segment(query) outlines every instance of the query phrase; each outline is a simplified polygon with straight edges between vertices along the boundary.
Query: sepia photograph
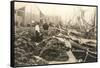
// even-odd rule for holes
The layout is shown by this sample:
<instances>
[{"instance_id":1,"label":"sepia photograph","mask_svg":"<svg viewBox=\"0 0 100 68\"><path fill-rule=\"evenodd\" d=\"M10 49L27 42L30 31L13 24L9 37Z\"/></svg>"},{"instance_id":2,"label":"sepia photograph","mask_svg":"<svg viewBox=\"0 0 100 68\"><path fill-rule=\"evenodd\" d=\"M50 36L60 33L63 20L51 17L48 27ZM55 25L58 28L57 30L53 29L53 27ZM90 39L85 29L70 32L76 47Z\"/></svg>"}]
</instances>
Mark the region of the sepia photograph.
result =
<instances>
[{"instance_id":1,"label":"sepia photograph","mask_svg":"<svg viewBox=\"0 0 100 68\"><path fill-rule=\"evenodd\" d=\"M66 4L61 4L49 3L31 2L19 2L15 1L14 4L14 23L13 21L14 25L14 45L12 45L14 48L14 65L16 66L20 66L39 65L46 65L63 64L82 63L98 62L97 61L98 59L97 54L98 56L97 43L97 24L97 6L88 5L84 5Z\"/></svg>"}]
</instances>

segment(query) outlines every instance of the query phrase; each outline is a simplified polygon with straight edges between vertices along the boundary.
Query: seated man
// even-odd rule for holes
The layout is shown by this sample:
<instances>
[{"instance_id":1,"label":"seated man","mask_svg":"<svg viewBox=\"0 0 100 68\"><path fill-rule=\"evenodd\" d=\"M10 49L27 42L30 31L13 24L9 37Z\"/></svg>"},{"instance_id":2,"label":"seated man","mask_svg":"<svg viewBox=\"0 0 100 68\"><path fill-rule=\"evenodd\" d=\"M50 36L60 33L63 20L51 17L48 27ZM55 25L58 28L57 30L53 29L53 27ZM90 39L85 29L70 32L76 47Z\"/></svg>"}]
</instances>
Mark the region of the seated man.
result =
<instances>
[{"instance_id":1,"label":"seated man","mask_svg":"<svg viewBox=\"0 0 100 68\"><path fill-rule=\"evenodd\" d=\"M43 24L43 29L46 30L50 29L49 28L49 25L46 23Z\"/></svg>"}]
</instances>

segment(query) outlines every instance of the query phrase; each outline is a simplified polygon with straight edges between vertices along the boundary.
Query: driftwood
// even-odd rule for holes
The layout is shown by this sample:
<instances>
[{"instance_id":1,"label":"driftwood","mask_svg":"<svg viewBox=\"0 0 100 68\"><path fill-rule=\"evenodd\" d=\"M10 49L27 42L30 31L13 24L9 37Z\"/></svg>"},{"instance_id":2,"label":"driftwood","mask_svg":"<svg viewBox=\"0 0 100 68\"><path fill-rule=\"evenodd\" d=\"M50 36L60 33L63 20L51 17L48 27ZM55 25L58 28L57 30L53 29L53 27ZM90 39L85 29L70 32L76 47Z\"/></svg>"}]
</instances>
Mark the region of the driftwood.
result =
<instances>
[{"instance_id":1,"label":"driftwood","mask_svg":"<svg viewBox=\"0 0 100 68\"><path fill-rule=\"evenodd\" d=\"M77 39L75 41L71 36L68 35L68 36L62 34L61 36L57 36L57 37L62 37L62 38L65 38L66 40L69 40L70 43L70 42L72 47L74 47L85 51L85 52L87 51L88 52L92 53L92 54L96 54L96 52L93 52L89 50L89 48L88 47L91 47L96 49L96 42L92 40L89 40L89 39L85 39L87 41L83 42L83 40ZM83 46L84 43L86 46ZM80 43L80 42L82 42ZM87 46L89 46L87 47ZM77 42L78 41L78 42Z\"/></svg>"}]
</instances>

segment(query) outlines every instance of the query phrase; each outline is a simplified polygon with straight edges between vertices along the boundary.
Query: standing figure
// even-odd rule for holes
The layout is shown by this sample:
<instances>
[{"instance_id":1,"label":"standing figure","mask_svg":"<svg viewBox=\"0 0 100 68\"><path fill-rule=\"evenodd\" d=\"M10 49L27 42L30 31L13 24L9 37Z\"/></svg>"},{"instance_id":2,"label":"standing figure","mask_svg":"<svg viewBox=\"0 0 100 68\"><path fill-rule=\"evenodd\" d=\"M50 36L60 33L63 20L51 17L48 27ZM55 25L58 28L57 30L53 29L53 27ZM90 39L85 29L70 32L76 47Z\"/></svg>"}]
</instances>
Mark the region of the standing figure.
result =
<instances>
[{"instance_id":1,"label":"standing figure","mask_svg":"<svg viewBox=\"0 0 100 68\"><path fill-rule=\"evenodd\" d=\"M40 29L39 24L38 22L35 26L35 30L39 33L40 33Z\"/></svg>"},{"instance_id":2,"label":"standing figure","mask_svg":"<svg viewBox=\"0 0 100 68\"><path fill-rule=\"evenodd\" d=\"M40 28L39 23L36 23L35 28L34 34L33 38L36 43L37 41L37 43L42 41L43 37L42 39L42 36L40 32Z\"/></svg>"},{"instance_id":3,"label":"standing figure","mask_svg":"<svg viewBox=\"0 0 100 68\"><path fill-rule=\"evenodd\" d=\"M46 23L43 24L44 36L48 36L48 33L49 25Z\"/></svg>"}]
</instances>

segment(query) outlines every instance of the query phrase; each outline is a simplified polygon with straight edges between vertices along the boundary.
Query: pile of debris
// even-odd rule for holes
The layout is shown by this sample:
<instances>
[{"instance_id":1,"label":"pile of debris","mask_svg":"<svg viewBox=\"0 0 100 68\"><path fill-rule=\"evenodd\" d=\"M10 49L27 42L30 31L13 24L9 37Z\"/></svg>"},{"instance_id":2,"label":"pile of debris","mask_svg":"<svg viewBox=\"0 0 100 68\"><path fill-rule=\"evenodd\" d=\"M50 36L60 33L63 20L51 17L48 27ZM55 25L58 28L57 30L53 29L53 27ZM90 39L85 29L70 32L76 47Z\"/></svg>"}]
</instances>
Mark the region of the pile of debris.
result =
<instances>
[{"instance_id":1,"label":"pile of debris","mask_svg":"<svg viewBox=\"0 0 100 68\"><path fill-rule=\"evenodd\" d=\"M15 46L14 50L15 58L15 62L16 66L19 65L34 65L43 64L47 64L47 62L43 59L36 58L39 57L35 55L37 48L36 44L35 43L32 39L34 34L33 35L32 31L28 30L23 30L25 31L16 31L15 38L15 43L14 41Z\"/></svg>"},{"instance_id":2,"label":"pile of debris","mask_svg":"<svg viewBox=\"0 0 100 68\"><path fill-rule=\"evenodd\" d=\"M59 37L57 36L53 37L53 36L42 40L42 41L37 44L35 44L37 43L33 41L34 31L29 29L30 30L22 30L24 31L20 30L16 31L15 36L15 44L14 42L15 46L14 50L15 54L14 52L15 56L15 64L18 65L37 65L46 64L50 64L48 63L53 61L60 62L64 62L68 61L70 57L68 56L67 51L71 50L72 48L72 53L73 51L75 57L77 58L75 59L79 59L82 58L83 60L86 54L85 52L82 52L80 51L85 49L86 51L88 47L90 49L91 47L91 52L93 49L93 52L96 48L89 46L90 43L93 44L94 47L94 44L92 43L91 42L86 43L84 43L84 44L79 41L79 38L77 41L77 39L68 41L67 38L68 40L67 36L65 36L61 34L60 33ZM79 51L79 53L77 52L77 48L82 50ZM91 61L93 61L97 58L95 58ZM82 54L84 53L84 55L80 55ZM65 39L65 43L64 41ZM73 49L74 47L74 51ZM82 60L81 62L83 62ZM81 47L82 46L84 47Z\"/></svg>"},{"instance_id":3,"label":"pile of debris","mask_svg":"<svg viewBox=\"0 0 100 68\"><path fill-rule=\"evenodd\" d=\"M39 55L39 56L48 61L67 61L69 57L68 56L66 53L67 50L69 50L68 46L67 48L64 42L60 41L56 38L50 38L46 40L41 42L38 46L39 48L38 47Z\"/></svg>"}]
</instances>

